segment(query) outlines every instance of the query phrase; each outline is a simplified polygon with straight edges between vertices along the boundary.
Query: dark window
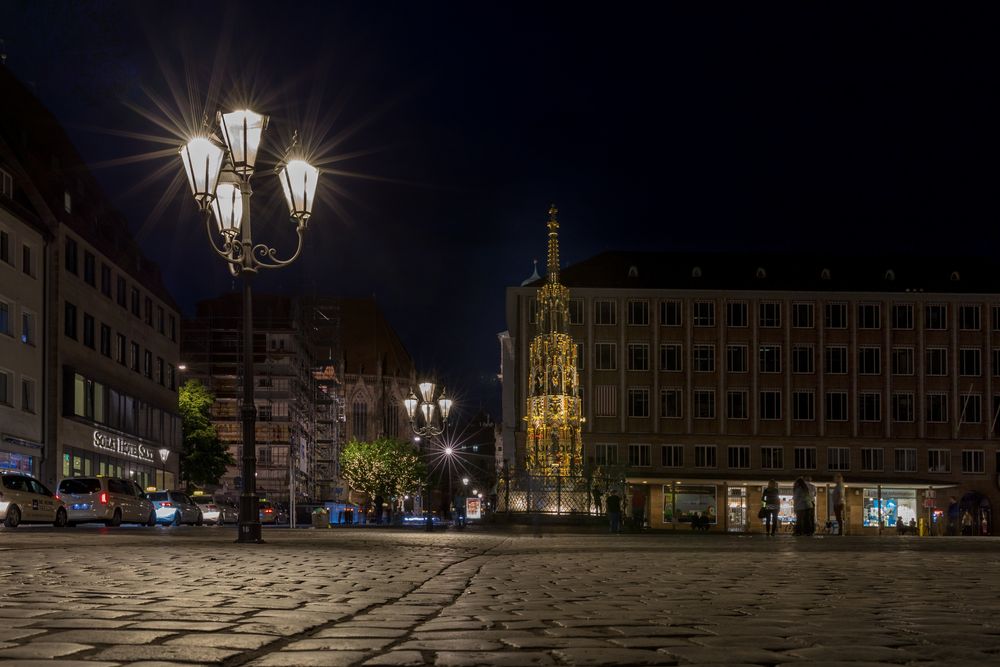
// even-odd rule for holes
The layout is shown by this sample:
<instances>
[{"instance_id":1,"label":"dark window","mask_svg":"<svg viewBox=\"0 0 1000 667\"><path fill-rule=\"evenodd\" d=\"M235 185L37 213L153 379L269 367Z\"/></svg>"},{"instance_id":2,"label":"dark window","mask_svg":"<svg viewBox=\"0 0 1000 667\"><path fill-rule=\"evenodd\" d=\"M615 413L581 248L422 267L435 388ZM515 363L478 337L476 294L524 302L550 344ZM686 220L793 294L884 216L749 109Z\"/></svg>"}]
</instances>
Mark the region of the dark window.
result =
<instances>
[{"instance_id":1,"label":"dark window","mask_svg":"<svg viewBox=\"0 0 1000 667\"><path fill-rule=\"evenodd\" d=\"M153 375L153 367L152 354L150 350L144 350L144 359L143 370L145 377L152 379Z\"/></svg>"},{"instance_id":2,"label":"dark window","mask_svg":"<svg viewBox=\"0 0 1000 667\"><path fill-rule=\"evenodd\" d=\"M663 326L681 326L681 310L679 301L665 301L660 303L660 324Z\"/></svg>"},{"instance_id":3,"label":"dark window","mask_svg":"<svg viewBox=\"0 0 1000 667\"><path fill-rule=\"evenodd\" d=\"M31 247L27 245L22 245L22 269L23 273L33 277L34 271L32 261L32 254Z\"/></svg>"},{"instance_id":4,"label":"dark window","mask_svg":"<svg viewBox=\"0 0 1000 667\"><path fill-rule=\"evenodd\" d=\"M119 275L116 280L117 290L117 301L118 305L124 308L127 308L127 290L125 278Z\"/></svg>"},{"instance_id":5,"label":"dark window","mask_svg":"<svg viewBox=\"0 0 1000 667\"><path fill-rule=\"evenodd\" d=\"M126 337L122 334L116 334L116 348L115 357L117 362L123 365L127 365L127 348Z\"/></svg>"},{"instance_id":6,"label":"dark window","mask_svg":"<svg viewBox=\"0 0 1000 667\"><path fill-rule=\"evenodd\" d=\"M729 327L747 327L747 304L744 302L731 302L727 304L727 323Z\"/></svg>"},{"instance_id":7,"label":"dark window","mask_svg":"<svg viewBox=\"0 0 1000 667\"><path fill-rule=\"evenodd\" d=\"M138 344L133 341L130 345L130 366L133 371L140 372L140 348Z\"/></svg>"},{"instance_id":8,"label":"dark window","mask_svg":"<svg viewBox=\"0 0 1000 667\"><path fill-rule=\"evenodd\" d=\"M153 326L153 305L151 297L145 297L145 323L150 326Z\"/></svg>"},{"instance_id":9,"label":"dark window","mask_svg":"<svg viewBox=\"0 0 1000 667\"><path fill-rule=\"evenodd\" d=\"M65 242L65 267L67 271L75 275L78 274L78 247L76 241L68 236Z\"/></svg>"},{"instance_id":10,"label":"dark window","mask_svg":"<svg viewBox=\"0 0 1000 667\"><path fill-rule=\"evenodd\" d=\"M111 330L109 326L102 323L100 326L100 351L104 356L111 357Z\"/></svg>"},{"instance_id":11,"label":"dark window","mask_svg":"<svg viewBox=\"0 0 1000 667\"><path fill-rule=\"evenodd\" d=\"M96 270L96 257L91 253L85 250L84 255L84 279L86 283L92 286L96 286L96 278L95 274Z\"/></svg>"},{"instance_id":12,"label":"dark window","mask_svg":"<svg viewBox=\"0 0 1000 667\"><path fill-rule=\"evenodd\" d=\"M169 317L169 335L171 341L176 341L176 321L175 316L171 314Z\"/></svg>"},{"instance_id":13,"label":"dark window","mask_svg":"<svg viewBox=\"0 0 1000 667\"><path fill-rule=\"evenodd\" d=\"M943 330L947 328L947 304L932 304L925 307L925 328L931 330Z\"/></svg>"},{"instance_id":14,"label":"dark window","mask_svg":"<svg viewBox=\"0 0 1000 667\"><path fill-rule=\"evenodd\" d=\"M825 321L824 319L825 328L832 329L843 329L847 327L847 305L844 303L828 303L825 307Z\"/></svg>"},{"instance_id":15,"label":"dark window","mask_svg":"<svg viewBox=\"0 0 1000 667\"><path fill-rule=\"evenodd\" d=\"M110 267L107 264L101 263L101 291L103 295L109 298L112 298L112 276Z\"/></svg>"},{"instance_id":16,"label":"dark window","mask_svg":"<svg viewBox=\"0 0 1000 667\"><path fill-rule=\"evenodd\" d=\"M141 302L139 290L135 287L132 287L131 292L131 310L133 315L137 317L141 317Z\"/></svg>"},{"instance_id":17,"label":"dark window","mask_svg":"<svg viewBox=\"0 0 1000 667\"><path fill-rule=\"evenodd\" d=\"M95 322L92 315L84 313L83 320L83 342L87 347L94 348L95 344L94 335L95 334L94 327Z\"/></svg>"},{"instance_id":18,"label":"dark window","mask_svg":"<svg viewBox=\"0 0 1000 667\"><path fill-rule=\"evenodd\" d=\"M77 339L77 311L75 305L69 302L65 302L64 315L64 332L66 336L75 340Z\"/></svg>"}]
</instances>

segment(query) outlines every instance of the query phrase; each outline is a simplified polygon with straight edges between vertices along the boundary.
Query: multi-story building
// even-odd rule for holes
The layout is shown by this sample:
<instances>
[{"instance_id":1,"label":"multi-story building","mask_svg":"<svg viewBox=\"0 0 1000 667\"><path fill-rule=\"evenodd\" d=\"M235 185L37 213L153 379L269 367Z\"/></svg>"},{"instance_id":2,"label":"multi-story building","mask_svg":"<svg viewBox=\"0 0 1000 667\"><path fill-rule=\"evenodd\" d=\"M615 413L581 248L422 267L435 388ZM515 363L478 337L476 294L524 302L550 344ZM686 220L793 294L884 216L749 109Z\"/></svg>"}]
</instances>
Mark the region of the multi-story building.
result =
<instances>
[{"instance_id":1,"label":"multi-story building","mask_svg":"<svg viewBox=\"0 0 1000 667\"><path fill-rule=\"evenodd\" d=\"M113 210L54 117L6 70L0 67L0 87L4 92L4 104L0 106L0 129L6 173L15 208L30 211L45 232L39 234L22 225L14 226L9 215L2 218L7 236L6 263L18 276L0 283L2 293L17 294L19 349L14 351L5 343L0 365L20 380L19 411L41 417L41 435L36 441L37 419L12 419L10 428L29 429L27 438L14 438L21 449L42 443L41 460L29 464L45 482L54 485L59 477L87 474L129 475L145 486L170 487L176 485L182 436L177 404L175 373L178 356L178 309L163 286L157 267L145 259L130 235L125 220Z\"/></svg>"},{"instance_id":2,"label":"multi-story building","mask_svg":"<svg viewBox=\"0 0 1000 667\"><path fill-rule=\"evenodd\" d=\"M562 270L561 279L570 289L569 330L576 344L584 415L584 458L590 471L623 467L631 493L645 499L651 527L685 526L695 514L707 516L718 530L743 531L756 524L762 486L774 478L782 488L782 520L791 521L790 487L795 477L808 476L817 485L820 525L830 514L826 490L836 472L848 482L848 529L875 531L922 521L934 532L952 496L974 517L973 532L993 533L991 506L999 500L996 414L1000 404L1000 328L1000 289L993 264L974 260L879 258L875 259L608 252ZM537 282L507 291L508 331L500 335L504 400L503 457L515 469L524 465L526 378L529 370L528 345L535 329Z\"/></svg>"}]
</instances>

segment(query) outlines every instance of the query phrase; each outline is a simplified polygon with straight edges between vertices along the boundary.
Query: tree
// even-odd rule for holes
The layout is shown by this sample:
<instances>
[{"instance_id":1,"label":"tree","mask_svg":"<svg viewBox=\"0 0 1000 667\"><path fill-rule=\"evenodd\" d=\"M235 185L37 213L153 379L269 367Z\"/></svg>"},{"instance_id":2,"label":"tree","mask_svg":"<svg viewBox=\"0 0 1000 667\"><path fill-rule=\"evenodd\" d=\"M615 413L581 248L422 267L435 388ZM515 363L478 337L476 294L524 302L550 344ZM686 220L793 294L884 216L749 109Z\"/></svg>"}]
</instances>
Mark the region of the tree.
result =
<instances>
[{"instance_id":1,"label":"tree","mask_svg":"<svg viewBox=\"0 0 1000 667\"><path fill-rule=\"evenodd\" d=\"M381 438L371 442L353 440L345 446L340 456L341 474L352 488L373 498L379 495L389 497L402 495L418 490L426 474L426 467L410 444L386 438Z\"/></svg>"},{"instance_id":2,"label":"tree","mask_svg":"<svg viewBox=\"0 0 1000 667\"><path fill-rule=\"evenodd\" d=\"M188 487L218 484L228 465L235 465L235 461L225 445L221 443L216 430L210 419L210 409L215 399L214 395L197 380L188 380L179 389L179 410L182 417L183 439L183 449L180 462L180 475Z\"/></svg>"}]
</instances>

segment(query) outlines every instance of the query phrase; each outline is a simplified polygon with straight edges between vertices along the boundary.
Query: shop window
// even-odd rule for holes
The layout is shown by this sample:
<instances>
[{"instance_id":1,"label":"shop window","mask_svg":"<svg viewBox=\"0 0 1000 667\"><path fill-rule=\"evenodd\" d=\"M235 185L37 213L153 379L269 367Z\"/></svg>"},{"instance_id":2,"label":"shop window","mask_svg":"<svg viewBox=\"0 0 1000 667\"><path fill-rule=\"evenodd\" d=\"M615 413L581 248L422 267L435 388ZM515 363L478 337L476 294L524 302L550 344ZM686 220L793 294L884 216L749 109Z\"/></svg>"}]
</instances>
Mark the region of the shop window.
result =
<instances>
[{"instance_id":1,"label":"shop window","mask_svg":"<svg viewBox=\"0 0 1000 667\"><path fill-rule=\"evenodd\" d=\"M678 485L672 489L668 486L663 487L664 506L663 511L663 523L691 523L696 517L709 524L717 524L717 502L715 486Z\"/></svg>"},{"instance_id":2,"label":"shop window","mask_svg":"<svg viewBox=\"0 0 1000 667\"><path fill-rule=\"evenodd\" d=\"M889 528L897 528L897 522L901 522L905 526L916 520L919 514L916 494L916 490L884 488L880 491L876 488L865 488L863 504L863 526L868 527L876 527L880 525Z\"/></svg>"}]
</instances>

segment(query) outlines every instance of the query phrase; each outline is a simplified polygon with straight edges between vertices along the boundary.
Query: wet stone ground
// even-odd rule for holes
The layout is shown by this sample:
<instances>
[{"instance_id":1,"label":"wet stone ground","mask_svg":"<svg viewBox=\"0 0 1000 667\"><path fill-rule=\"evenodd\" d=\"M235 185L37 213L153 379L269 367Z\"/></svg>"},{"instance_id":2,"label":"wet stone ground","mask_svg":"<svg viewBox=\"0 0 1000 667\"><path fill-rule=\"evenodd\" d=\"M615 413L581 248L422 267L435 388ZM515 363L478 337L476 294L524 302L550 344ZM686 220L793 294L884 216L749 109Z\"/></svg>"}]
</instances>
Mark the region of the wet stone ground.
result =
<instances>
[{"instance_id":1,"label":"wet stone ground","mask_svg":"<svg viewBox=\"0 0 1000 667\"><path fill-rule=\"evenodd\" d=\"M266 545L237 545L234 528L57 529L0 529L0 662L27 665L369 665L731 665L1000 665L1000 540L987 538L845 537L810 538L676 534L620 536L595 533L494 531L434 532L399 530L265 530Z\"/></svg>"}]
</instances>

